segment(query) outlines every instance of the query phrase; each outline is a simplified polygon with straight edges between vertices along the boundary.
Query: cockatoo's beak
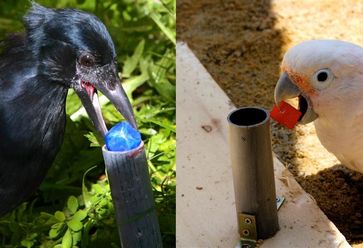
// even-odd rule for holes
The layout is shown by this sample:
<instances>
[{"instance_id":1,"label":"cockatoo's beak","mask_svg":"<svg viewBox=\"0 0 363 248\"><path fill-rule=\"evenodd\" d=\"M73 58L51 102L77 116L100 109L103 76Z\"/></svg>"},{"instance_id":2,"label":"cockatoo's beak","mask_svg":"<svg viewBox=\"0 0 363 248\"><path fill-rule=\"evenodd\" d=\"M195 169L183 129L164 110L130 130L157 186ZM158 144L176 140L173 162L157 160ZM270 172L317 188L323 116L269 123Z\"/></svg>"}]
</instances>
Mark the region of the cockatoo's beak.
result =
<instances>
[{"instance_id":1,"label":"cockatoo's beak","mask_svg":"<svg viewBox=\"0 0 363 248\"><path fill-rule=\"evenodd\" d=\"M299 122L301 124L306 124L315 120L318 116L313 110L310 98L305 95L291 80L285 71L280 77L275 87L274 98L277 107L281 101L297 97L299 98L299 109L302 113Z\"/></svg>"}]
</instances>

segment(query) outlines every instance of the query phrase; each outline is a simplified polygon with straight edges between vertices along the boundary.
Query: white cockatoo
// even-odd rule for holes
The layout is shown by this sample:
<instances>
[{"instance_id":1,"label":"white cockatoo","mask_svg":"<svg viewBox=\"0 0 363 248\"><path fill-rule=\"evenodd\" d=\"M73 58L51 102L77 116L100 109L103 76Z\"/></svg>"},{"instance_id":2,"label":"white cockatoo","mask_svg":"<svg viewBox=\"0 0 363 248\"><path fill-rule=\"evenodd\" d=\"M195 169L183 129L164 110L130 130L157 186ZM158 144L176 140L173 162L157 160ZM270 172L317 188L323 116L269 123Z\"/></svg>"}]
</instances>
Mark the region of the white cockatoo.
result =
<instances>
[{"instance_id":1,"label":"white cockatoo","mask_svg":"<svg viewBox=\"0 0 363 248\"><path fill-rule=\"evenodd\" d=\"M335 40L312 40L303 42L289 49L284 56L281 67L282 73L275 89L275 100L276 104L283 100L299 97L299 109L303 114L299 122L303 124L314 121L315 128L320 141L325 148L336 156L345 166L356 171L363 173L363 48L357 45L347 42Z\"/></svg>"}]
</instances>

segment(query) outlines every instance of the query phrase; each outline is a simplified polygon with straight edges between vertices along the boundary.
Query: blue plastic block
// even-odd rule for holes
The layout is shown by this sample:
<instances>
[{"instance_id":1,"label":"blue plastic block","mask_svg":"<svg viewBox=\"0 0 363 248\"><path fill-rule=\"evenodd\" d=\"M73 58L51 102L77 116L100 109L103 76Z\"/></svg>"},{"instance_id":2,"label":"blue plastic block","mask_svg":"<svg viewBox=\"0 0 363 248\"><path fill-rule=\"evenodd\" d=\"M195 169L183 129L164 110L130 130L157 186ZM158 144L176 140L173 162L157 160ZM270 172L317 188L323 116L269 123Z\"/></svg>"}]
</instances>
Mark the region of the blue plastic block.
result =
<instances>
[{"instance_id":1,"label":"blue plastic block","mask_svg":"<svg viewBox=\"0 0 363 248\"><path fill-rule=\"evenodd\" d=\"M138 147L142 141L140 133L131 126L127 121L124 121L119 123L110 129L108 133L106 134L105 139L106 146L109 151L128 151Z\"/></svg>"}]
</instances>

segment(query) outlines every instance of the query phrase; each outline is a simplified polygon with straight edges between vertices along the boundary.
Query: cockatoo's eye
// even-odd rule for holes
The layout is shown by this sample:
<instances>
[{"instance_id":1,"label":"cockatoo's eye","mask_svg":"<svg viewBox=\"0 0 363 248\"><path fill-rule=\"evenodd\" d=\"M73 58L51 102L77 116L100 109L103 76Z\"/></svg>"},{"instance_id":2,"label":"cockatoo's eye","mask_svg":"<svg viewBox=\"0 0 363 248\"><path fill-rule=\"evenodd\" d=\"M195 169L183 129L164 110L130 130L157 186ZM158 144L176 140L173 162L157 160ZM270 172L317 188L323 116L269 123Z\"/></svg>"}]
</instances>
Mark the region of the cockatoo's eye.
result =
<instances>
[{"instance_id":1,"label":"cockatoo's eye","mask_svg":"<svg viewBox=\"0 0 363 248\"><path fill-rule=\"evenodd\" d=\"M317 89L323 89L327 87L331 82L334 78L334 76L330 70L328 69L321 69L315 73L312 80L313 84L313 86Z\"/></svg>"},{"instance_id":2,"label":"cockatoo's eye","mask_svg":"<svg viewBox=\"0 0 363 248\"><path fill-rule=\"evenodd\" d=\"M322 71L317 74L317 79L319 82L323 82L327 80L328 78L328 73L326 71Z\"/></svg>"}]
</instances>

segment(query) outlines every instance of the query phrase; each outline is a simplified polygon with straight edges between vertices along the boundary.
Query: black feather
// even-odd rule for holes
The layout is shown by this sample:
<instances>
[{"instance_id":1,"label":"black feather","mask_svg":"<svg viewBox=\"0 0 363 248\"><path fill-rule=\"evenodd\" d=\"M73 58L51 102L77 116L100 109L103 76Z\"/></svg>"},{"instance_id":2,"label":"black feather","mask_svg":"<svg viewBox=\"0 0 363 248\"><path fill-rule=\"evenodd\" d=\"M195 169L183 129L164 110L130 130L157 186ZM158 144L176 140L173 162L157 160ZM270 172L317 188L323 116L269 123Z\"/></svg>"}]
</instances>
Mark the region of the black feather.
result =
<instances>
[{"instance_id":1,"label":"black feather","mask_svg":"<svg viewBox=\"0 0 363 248\"><path fill-rule=\"evenodd\" d=\"M65 105L67 92L75 75L76 63L79 54L85 51L95 55L100 66L111 62L116 55L112 40L102 22L95 16L78 10L66 9L59 10L46 8L34 3L24 20L26 29L25 34L15 34L2 44L5 50L0 56L0 216L11 210L34 193L46 174L60 148L63 138L65 126Z\"/></svg>"}]
</instances>

